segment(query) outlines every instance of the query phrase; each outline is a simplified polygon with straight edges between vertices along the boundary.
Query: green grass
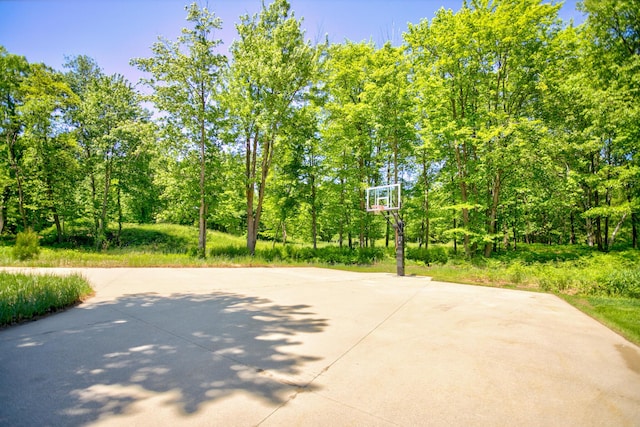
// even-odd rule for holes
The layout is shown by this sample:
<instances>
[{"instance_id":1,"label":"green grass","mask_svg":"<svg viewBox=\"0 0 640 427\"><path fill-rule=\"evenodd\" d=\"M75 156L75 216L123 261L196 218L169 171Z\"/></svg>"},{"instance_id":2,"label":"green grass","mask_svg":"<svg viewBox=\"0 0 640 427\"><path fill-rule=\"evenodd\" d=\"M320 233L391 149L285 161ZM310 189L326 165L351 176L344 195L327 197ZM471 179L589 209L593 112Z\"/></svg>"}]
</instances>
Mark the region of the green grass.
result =
<instances>
[{"instance_id":1,"label":"green grass","mask_svg":"<svg viewBox=\"0 0 640 427\"><path fill-rule=\"evenodd\" d=\"M608 327L636 344L640 345L640 299L596 296L562 295L562 298L574 306L602 323Z\"/></svg>"},{"instance_id":2,"label":"green grass","mask_svg":"<svg viewBox=\"0 0 640 427\"><path fill-rule=\"evenodd\" d=\"M640 299L640 251L631 249L602 253L583 245L565 245L520 244L517 251L502 251L489 259L478 257L470 260L464 259L461 253L454 254L451 247L435 245L426 250L409 243L407 250L406 275L431 276L434 280L553 293L560 295L570 301L588 301L590 306L601 310L590 314L624 333L630 339L640 344L637 332L633 332L633 322L639 323L640 307L632 302ZM56 243L53 229L41 233L41 250L37 257L21 261L12 256L12 242L4 238L5 246L0 246L0 264L24 267L228 267L251 266L315 266L365 272L385 272L395 274L396 268L393 248L383 248L382 242L376 242L376 249L350 250L323 242L315 252L309 245L295 242L286 244L258 241L255 257L247 255L245 238L210 230L207 235L208 256L204 259L197 257L198 232L196 227L165 224L138 225L125 224L118 245L113 238L107 246L98 251L93 248L86 228L72 229L63 245ZM605 309L602 301L607 301L606 307L618 300L630 314L631 322L622 321L613 309ZM586 312L587 305L574 303L577 307Z\"/></svg>"},{"instance_id":3,"label":"green grass","mask_svg":"<svg viewBox=\"0 0 640 427\"><path fill-rule=\"evenodd\" d=\"M74 305L93 292L87 281L79 275L61 276L0 272L0 326L22 321L53 312Z\"/></svg>"}]
</instances>

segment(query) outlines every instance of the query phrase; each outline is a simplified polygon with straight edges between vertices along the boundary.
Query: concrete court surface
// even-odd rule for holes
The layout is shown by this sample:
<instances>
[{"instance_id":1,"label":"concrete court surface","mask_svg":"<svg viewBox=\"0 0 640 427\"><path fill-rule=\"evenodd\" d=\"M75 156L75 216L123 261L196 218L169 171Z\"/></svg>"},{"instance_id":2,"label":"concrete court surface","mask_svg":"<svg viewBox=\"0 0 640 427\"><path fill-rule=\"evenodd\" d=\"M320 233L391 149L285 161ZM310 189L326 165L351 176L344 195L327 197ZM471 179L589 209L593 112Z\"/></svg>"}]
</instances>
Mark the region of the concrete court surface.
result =
<instances>
[{"instance_id":1,"label":"concrete court surface","mask_svg":"<svg viewBox=\"0 0 640 427\"><path fill-rule=\"evenodd\" d=\"M5 426L126 426L200 425L205 426L419 426L640 426L640 349L553 295L442 283L414 277L399 278L390 274L345 272L313 268L246 268L235 269L48 269L60 274L79 270L95 287L96 295L76 308L29 323L0 330L0 425Z\"/></svg>"}]
</instances>

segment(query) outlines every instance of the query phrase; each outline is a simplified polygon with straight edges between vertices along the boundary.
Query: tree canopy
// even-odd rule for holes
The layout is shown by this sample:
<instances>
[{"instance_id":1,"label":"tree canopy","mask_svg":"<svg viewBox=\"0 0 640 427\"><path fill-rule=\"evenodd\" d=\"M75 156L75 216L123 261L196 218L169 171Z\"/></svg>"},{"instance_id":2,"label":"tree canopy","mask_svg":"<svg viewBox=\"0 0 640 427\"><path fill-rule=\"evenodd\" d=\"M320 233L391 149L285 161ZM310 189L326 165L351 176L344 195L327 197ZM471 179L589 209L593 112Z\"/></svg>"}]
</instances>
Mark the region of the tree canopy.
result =
<instances>
[{"instance_id":1,"label":"tree canopy","mask_svg":"<svg viewBox=\"0 0 640 427\"><path fill-rule=\"evenodd\" d=\"M256 14L242 16L236 26L237 36L226 56L214 34L223 24L212 11L194 4L185 7L188 25L175 42L160 37L147 58L133 58L132 63L145 73L145 94L121 75L105 75L92 58L81 56L69 58L63 72L0 49L0 233L55 227L58 242L67 240L70 227L84 228L97 249L116 242L122 222L170 222L198 225L200 232L199 254L206 257L206 228L246 235L248 251L253 252L258 239L334 242L351 248L393 244L387 222L365 212L366 186L402 183L405 240L427 246L434 243L461 245L467 257L515 248L519 242L584 243L606 252L619 242L637 247L640 208L640 5L637 1L585 0L581 6L588 17L579 27L558 18L559 6L542 0L470 0L457 11L441 9L434 16L408 26L400 44L347 41L337 44L311 43L287 0L275 0Z\"/></svg>"}]
</instances>

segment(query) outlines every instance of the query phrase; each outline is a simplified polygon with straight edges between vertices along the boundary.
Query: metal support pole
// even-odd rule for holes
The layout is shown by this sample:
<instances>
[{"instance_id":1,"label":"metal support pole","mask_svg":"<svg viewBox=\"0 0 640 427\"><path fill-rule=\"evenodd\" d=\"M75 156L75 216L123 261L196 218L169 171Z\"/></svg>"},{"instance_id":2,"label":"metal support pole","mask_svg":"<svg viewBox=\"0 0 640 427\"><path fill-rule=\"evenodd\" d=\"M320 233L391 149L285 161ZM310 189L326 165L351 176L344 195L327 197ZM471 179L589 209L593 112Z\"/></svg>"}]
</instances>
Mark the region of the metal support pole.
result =
<instances>
[{"instance_id":1,"label":"metal support pole","mask_svg":"<svg viewBox=\"0 0 640 427\"><path fill-rule=\"evenodd\" d=\"M395 221L394 227L396 231L396 258L397 276L405 276L405 266L404 243L404 224L397 212L393 212L393 216Z\"/></svg>"}]
</instances>

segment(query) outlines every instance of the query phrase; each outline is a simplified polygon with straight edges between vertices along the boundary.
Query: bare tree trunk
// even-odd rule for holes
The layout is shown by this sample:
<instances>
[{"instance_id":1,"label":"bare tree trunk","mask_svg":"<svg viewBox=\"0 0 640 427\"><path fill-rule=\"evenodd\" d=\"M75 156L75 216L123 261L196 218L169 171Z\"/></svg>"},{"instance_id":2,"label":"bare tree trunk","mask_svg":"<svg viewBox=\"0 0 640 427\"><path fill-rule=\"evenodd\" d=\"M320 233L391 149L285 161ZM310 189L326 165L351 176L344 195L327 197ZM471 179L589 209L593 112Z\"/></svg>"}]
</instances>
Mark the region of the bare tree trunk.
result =
<instances>
[{"instance_id":1,"label":"bare tree trunk","mask_svg":"<svg viewBox=\"0 0 640 427\"><path fill-rule=\"evenodd\" d=\"M98 234L96 237L96 249L100 249L100 247L106 238L107 211L108 203L108 197L110 188L111 180L111 160L108 160L105 166L105 179L103 196L102 201L102 205L99 220Z\"/></svg>"},{"instance_id":2,"label":"bare tree trunk","mask_svg":"<svg viewBox=\"0 0 640 427\"><path fill-rule=\"evenodd\" d=\"M464 205L468 202L468 198L467 185L465 178L465 174L463 168L461 152L459 147L457 141L455 141L455 152L458 171L460 178L461 201ZM462 210L463 227L468 231L470 221L469 212L468 208L464 207ZM463 243L464 241L464 247L466 257L471 257L472 253L471 254L470 238L468 233L465 233Z\"/></svg>"},{"instance_id":3,"label":"bare tree trunk","mask_svg":"<svg viewBox=\"0 0 640 427\"><path fill-rule=\"evenodd\" d=\"M428 249L429 245L430 222L429 221L429 185L428 168L426 155L426 151L424 148L422 151L422 176L424 188L424 199L422 221L422 227L425 249Z\"/></svg>"},{"instance_id":4,"label":"bare tree trunk","mask_svg":"<svg viewBox=\"0 0 640 427\"><path fill-rule=\"evenodd\" d=\"M286 245L287 241L286 223L283 219L282 224L282 239L283 245Z\"/></svg>"},{"instance_id":5,"label":"bare tree trunk","mask_svg":"<svg viewBox=\"0 0 640 427\"><path fill-rule=\"evenodd\" d=\"M201 257L206 257L206 237L207 231L206 220L207 210L205 192L205 140L206 136L205 131L205 124L203 119L200 124L200 179L199 183L200 187L199 225L199 243L198 250ZM204 96L202 102L202 112L205 108L204 101Z\"/></svg>"},{"instance_id":6,"label":"bare tree trunk","mask_svg":"<svg viewBox=\"0 0 640 427\"><path fill-rule=\"evenodd\" d=\"M490 235L494 235L497 230L497 213L499 200L499 196L501 185L501 178L500 173L497 173L494 179L494 182L492 188L492 202L490 210L489 226L487 231ZM486 258L490 257L492 252L493 244L489 242L485 244L484 255Z\"/></svg>"},{"instance_id":7,"label":"bare tree trunk","mask_svg":"<svg viewBox=\"0 0 640 427\"><path fill-rule=\"evenodd\" d=\"M275 129L273 129L270 137L265 139L262 148L261 171L260 181L257 183L257 163L258 133L254 134L253 141L247 135L246 147L247 151L246 156L246 174L247 181L246 185L247 201L247 219L248 223L247 232L247 246L251 255L255 255L255 250L257 242L257 236L263 205L267 178L274 152L274 147ZM255 198L255 189L256 181L258 187L258 197L256 202Z\"/></svg>"},{"instance_id":8,"label":"bare tree trunk","mask_svg":"<svg viewBox=\"0 0 640 427\"><path fill-rule=\"evenodd\" d=\"M313 249L316 250L317 248L317 213L316 198L317 198L315 182L315 175L311 173L310 179L311 177L311 206L312 228L312 233Z\"/></svg>"},{"instance_id":9,"label":"bare tree trunk","mask_svg":"<svg viewBox=\"0 0 640 427\"><path fill-rule=\"evenodd\" d=\"M16 131L13 135L7 134L8 145L8 149L9 163L12 170L14 171L18 192L19 210L21 217L23 225L23 229L26 230L27 228L27 221L26 214L24 206L24 196L22 182L22 175L21 170L17 162L17 159L14 151L15 147L15 143L17 139L18 134Z\"/></svg>"},{"instance_id":10,"label":"bare tree trunk","mask_svg":"<svg viewBox=\"0 0 640 427\"><path fill-rule=\"evenodd\" d=\"M457 254L457 236L455 232L454 233L453 237L454 249L454 253ZM457 221L455 217L454 217L453 221L453 225L454 231L457 227Z\"/></svg>"},{"instance_id":11,"label":"bare tree trunk","mask_svg":"<svg viewBox=\"0 0 640 427\"><path fill-rule=\"evenodd\" d=\"M122 245L121 244L122 225L123 221L122 207L121 200L121 188L119 184L117 187L117 198L118 220L118 229L116 237L116 241L118 246Z\"/></svg>"},{"instance_id":12,"label":"bare tree trunk","mask_svg":"<svg viewBox=\"0 0 640 427\"><path fill-rule=\"evenodd\" d=\"M254 210L255 178L256 173L257 145L257 135L254 135L253 140L252 139L250 133L247 133L246 140L246 177L246 185L245 183L247 206L247 247L251 255L255 255L255 249L257 238L257 234Z\"/></svg>"},{"instance_id":13,"label":"bare tree trunk","mask_svg":"<svg viewBox=\"0 0 640 427\"><path fill-rule=\"evenodd\" d=\"M98 207L97 192L97 186L96 182L95 173L90 161L92 154L90 149L87 145L85 148L86 161L90 166L89 172L91 193L91 214L93 217L94 226L94 230L95 236L94 236L96 248L98 248L100 244L99 239L99 228L100 230L99 221Z\"/></svg>"},{"instance_id":14,"label":"bare tree trunk","mask_svg":"<svg viewBox=\"0 0 640 427\"><path fill-rule=\"evenodd\" d=\"M607 247L610 248L613 244L618 232L619 232L620 228L627 216L627 213L625 213L617 224L610 238L607 242Z\"/></svg>"},{"instance_id":15,"label":"bare tree trunk","mask_svg":"<svg viewBox=\"0 0 640 427\"><path fill-rule=\"evenodd\" d=\"M344 211L345 216L344 221L339 221L339 247L341 248L343 247L344 233L344 225L349 223L348 213L345 204L345 190L344 188L345 184L344 179L342 176L340 179L340 206Z\"/></svg>"},{"instance_id":16,"label":"bare tree trunk","mask_svg":"<svg viewBox=\"0 0 640 427\"><path fill-rule=\"evenodd\" d=\"M637 213L632 213L632 217L631 221L632 225L632 247L637 249L638 247L638 236L637 225L640 221L639 217Z\"/></svg>"},{"instance_id":17,"label":"bare tree trunk","mask_svg":"<svg viewBox=\"0 0 640 427\"><path fill-rule=\"evenodd\" d=\"M1 235L4 229L5 221L5 203L4 190L3 192L0 196L0 235Z\"/></svg>"}]
</instances>

